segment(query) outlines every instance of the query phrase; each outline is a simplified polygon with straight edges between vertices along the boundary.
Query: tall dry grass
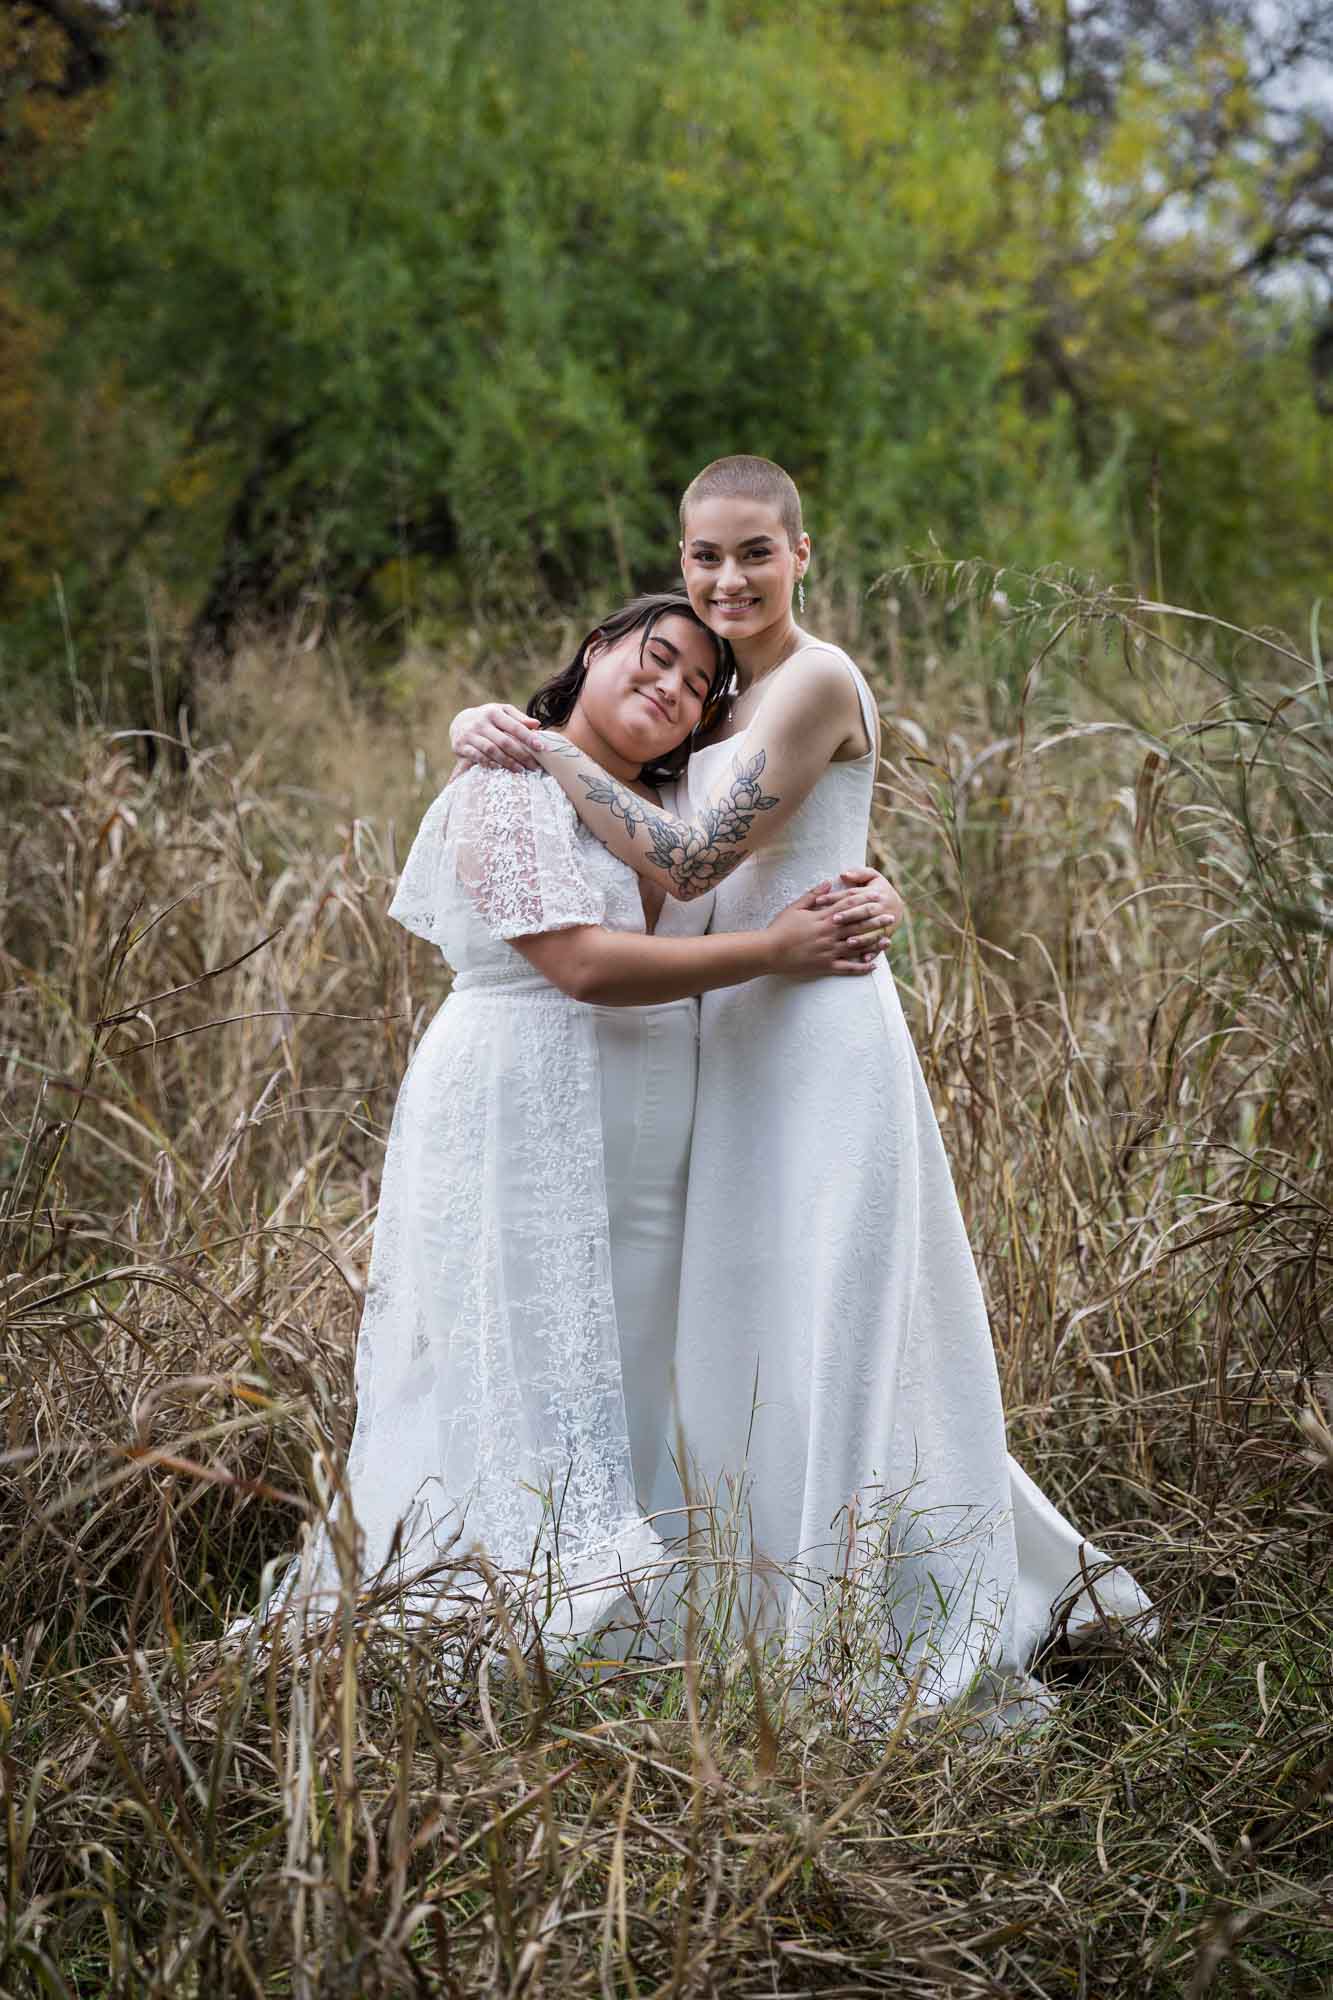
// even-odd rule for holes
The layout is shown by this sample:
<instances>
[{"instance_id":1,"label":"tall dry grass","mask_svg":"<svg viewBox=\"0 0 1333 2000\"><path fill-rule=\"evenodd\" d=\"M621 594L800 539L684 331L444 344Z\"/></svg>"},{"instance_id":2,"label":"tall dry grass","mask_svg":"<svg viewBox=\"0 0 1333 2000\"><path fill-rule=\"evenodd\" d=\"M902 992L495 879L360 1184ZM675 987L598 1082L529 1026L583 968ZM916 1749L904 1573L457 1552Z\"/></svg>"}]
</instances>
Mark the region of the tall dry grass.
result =
<instances>
[{"instance_id":1,"label":"tall dry grass","mask_svg":"<svg viewBox=\"0 0 1333 2000\"><path fill-rule=\"evenodd\" d=\"M1164 1613L1159 1642L1048 1662L1063 1698L1051 1726L1028 1742L974 1741L959 1724L869 1736L837 1699L797 1712L740 1648L700 1643L676 1672L510 1663L500 1620L462 1622L470 1670L371 1615L302 1653L218 1647L224 1619L256 1599L263 1562L291 1549L350 1433L353 1336L388 1110L412 1044L445 989L440 963L383 916L399 856L444 771L448 712L480 684L458 667L411 659L372 703L329 654L256 643L213 691L179 761L95 723L5 738L3 1473L4 1992L19 1994L1323 1994L1333 1976L1330 1715L1330 1122L1333 1118L1333 717L1318 648L1226 630L1057 577L1013 578L937 565L865 604L824 607L878 678L887 749L874 839L914 912L896 961L990 1299L1014 1449L1056 1500L1138 1574ZM516 652L486 679L515 692L532 666Z\"/></svg>"}]
</instances>

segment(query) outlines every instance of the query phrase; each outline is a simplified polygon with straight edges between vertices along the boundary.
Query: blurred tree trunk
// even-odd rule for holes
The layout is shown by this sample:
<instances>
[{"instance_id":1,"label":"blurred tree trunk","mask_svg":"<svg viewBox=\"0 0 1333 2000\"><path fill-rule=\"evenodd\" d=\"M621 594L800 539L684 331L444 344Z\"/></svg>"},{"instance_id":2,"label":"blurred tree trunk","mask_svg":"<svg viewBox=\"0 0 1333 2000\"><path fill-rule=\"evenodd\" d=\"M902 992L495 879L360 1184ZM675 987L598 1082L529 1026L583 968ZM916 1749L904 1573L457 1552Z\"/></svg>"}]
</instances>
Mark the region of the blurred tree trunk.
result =
<instances>
[{"instance_id":1,"label":"blurred tree trunk","mask_svg":"<svg viewBox=\"0 0 1333 2000\"><path fill-rule=\"evenodd\" d=\"M260 611L277 609L277 586L281 571L282 516L289 510L278 502L274 489L291 467L311 422L305 421L276 428L265 438L237 493L226 522L221 551L210 582L190 628L187 649L187 674L202 657L227 652L241 622Z\"/></svg>"}]
</instances>

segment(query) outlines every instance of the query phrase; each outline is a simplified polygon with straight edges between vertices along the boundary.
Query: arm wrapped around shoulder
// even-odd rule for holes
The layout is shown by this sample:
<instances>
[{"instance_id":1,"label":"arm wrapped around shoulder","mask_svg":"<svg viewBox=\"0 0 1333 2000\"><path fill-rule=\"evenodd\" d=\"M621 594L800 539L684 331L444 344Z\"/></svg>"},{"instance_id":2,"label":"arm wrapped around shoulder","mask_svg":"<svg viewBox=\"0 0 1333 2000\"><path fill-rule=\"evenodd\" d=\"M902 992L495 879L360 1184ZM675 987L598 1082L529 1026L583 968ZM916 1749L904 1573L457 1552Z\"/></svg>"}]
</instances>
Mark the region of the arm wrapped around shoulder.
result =
<instances>
[{"instance_id":1,"label":"arm wrapped around shoulder","mask_svg":"<svg viewBox=\"0 0 1333 2000\"><path fill-rule=\"evenodd\" d=\"M558 785L542 771L513 772L484 766L469 769L445 788L426 811L405 863L389 914L407 929L432 941L450 958L449 942L459 917L469 910L500 940L603 922L605 896L587 877L575 847L576 815Z\"/></svg>"}]
</instances>

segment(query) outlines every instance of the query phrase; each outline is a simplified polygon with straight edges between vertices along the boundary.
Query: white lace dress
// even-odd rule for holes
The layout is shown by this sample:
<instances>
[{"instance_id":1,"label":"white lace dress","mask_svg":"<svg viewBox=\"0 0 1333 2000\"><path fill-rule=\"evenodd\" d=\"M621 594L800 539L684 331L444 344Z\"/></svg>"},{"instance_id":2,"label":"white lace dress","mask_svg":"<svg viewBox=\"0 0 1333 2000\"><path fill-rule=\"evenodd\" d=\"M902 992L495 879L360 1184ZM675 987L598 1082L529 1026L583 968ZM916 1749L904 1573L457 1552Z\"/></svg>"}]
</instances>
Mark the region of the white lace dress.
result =
<instances>
[{"instance_id":1,"label":"white lace dress","mask_svg":"<svg viewBox=\"0 0 1333 2000\"><path fill-rule=\"evenodd\" d=\"M952 1699L984 1664L1021 1671L1086 1564L1105 1610L1132 1615L1147 1605L1132 1577L1083 1540L1009 1455L987 1313L936 1119L891 973L882 959L869 979L798 982L764 979L703 996L699 1082L689 1179L677 1356L677 1385L684 1435L701 1481L727 1502L726 1478L746 1480L731 1528L757 1562L750 1588L770 1559L800 1579L770 1578L750 1610L805 1643L821 1622L859 1614L876 1645L889 1629L899 1668L924 1671L923 1698ZM831 765L777 838L754 852L716 890L713 930L761 927L801 889L865 858L875 757ZM687 776L696 810L735 746L723 741L694 753ZM829 647L855 680L873 744L876 721L869 689L848 655ZM1097 1616L1085 1592L1070 1623Z\"/></svg>"},{"instance_id":2,"label":"white lace dress","mask_svg":"<svg viewBox=\"0 0 1333 2000\"><path fill-rule=\"evenodd\" d=\"M601 1623L622 1596L622 1574L641 1575L662 1558L661 1540L643 1512L679 1498L665 1441L697 1048L697 1001L625 1009L578 1004L541 979L508 939L590 923L641 933L646 926L636 876L584 830L558 785L543 773L471 769L451 783L424 814L389 914L438 946L455 973L452 990L421 1039L399 1092L388 1141L355 1367L357 1415L345 1473L354 1513L365 1536L361 1580L375 1576L401 1531L401 1548L386 1574L406 1584L425 1567L479 1547L498 1570L546 1579L549 1555L555 1586L547 1637L573 1637ZM316 1616L327 1609L337 1573L325 1533L272 1593L271 1609L310 1587ZM681 936L706 929L710 906L666 903L658 928ZM427 1606L440 1580L408 1592L408 1611Z\"/></svg>"}]
</instances>

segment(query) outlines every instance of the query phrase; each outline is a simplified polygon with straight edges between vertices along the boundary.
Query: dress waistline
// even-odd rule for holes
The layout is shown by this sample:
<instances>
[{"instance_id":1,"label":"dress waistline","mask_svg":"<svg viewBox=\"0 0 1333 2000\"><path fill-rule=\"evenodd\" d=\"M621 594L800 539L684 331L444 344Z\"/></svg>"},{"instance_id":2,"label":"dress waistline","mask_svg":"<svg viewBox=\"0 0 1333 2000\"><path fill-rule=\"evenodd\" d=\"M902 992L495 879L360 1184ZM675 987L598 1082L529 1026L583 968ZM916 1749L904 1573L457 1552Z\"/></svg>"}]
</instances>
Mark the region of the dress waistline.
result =
<instances>
[{"instance_id":1,"label":"dress waistline","mask_svg":"<svg viewBox=\"0 0 1333 2000\"><path fill-rule=\"evenodd\" d=\"M488 980L483 977L464 973L455 976L450 991L450 997L495 999L500 998L561 1000L571 1004L569 997L549 982L539 977L528 980Z\"/></svg>"},{"instance_id":2,"label":"dress waistline","mask_svg":"<svg viewBox=\"0 0 1333 2000\"><path fill-rule=\"evenodd\" d=\"M459 975L455 979L449 997L464 1000L483 999L487 1001L510 1000L559 1002L581 1014L616 1018L635 1017L686 1010L697 1011L697 1001L689 997L669 1001L615 1006L574 1000L546 980L522 981L468 982L468 975Z\"/></svg>"}]
</instances>

